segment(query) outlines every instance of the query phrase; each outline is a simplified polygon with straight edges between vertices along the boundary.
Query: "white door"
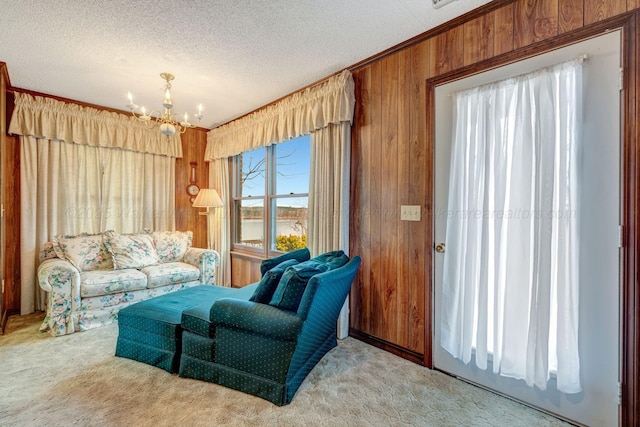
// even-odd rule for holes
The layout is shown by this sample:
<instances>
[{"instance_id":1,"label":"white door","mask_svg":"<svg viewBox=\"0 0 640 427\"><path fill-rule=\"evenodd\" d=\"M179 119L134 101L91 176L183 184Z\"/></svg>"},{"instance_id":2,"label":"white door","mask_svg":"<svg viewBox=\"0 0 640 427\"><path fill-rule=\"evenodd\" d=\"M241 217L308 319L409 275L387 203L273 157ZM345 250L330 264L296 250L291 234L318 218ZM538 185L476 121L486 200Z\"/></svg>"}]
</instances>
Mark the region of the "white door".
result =
<instances>
[{"instance_id":1,"label":"white door","mask_svg":"<svg viewBox=\"0 0 640 427\"><path fill-rule=\"evenodd\" d=\"M476 368L473 358L467 366L440 347L440 312L442 292L443 253L434 253L434 317L433 360L435 368L488 388L569 420L592 426L614 426L618 424L618 390L620 347L619 315L620 294L619 265L620 167L619 106L620 32L616 31L587 41L436 88L436 119L434 233L435 244L445 241L452 118L451 92L525 73L587 54L584 69L584 109L583 148L579 174L582 183L580 219L579 351L583 392L570 395L557 392L553 377L544 391L527 386L524 381L493 375L490 365L486 371Z\"/></svg>"}]
</instances>

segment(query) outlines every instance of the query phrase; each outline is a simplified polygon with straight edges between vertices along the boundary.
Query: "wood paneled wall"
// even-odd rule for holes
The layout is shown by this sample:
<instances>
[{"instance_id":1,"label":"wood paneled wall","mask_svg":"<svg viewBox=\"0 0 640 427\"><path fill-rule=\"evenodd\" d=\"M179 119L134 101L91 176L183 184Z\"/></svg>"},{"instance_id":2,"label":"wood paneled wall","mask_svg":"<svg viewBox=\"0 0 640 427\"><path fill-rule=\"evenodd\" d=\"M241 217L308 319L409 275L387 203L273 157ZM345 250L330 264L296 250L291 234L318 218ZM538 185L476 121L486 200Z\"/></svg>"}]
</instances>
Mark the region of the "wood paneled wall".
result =
<instances>
[{"instance_id":1,"label":"wood paneled wall","mask_svg":"<svg viewBox=\"0 0 640 427\"><path fill-rule=\"evenodd\" d=\"M0 173L2 173L0 180L2 187L0 188L2 205L3 208L8 207L7 202L11 202L11 196L4 183L10 179L11 161L8 155L10 152L7 147L7 122L6 115L8 107L7 90L10 85L6 64L0 62ZM12 268L7 259L7 236L13 234L13 230L7 229L7 224L4 213L0 219L2 232L0 242L0 249L2 253L0 257L0 261L2 264L2 279L5 280L2 290L2 298L0 298L0 332L4 334L7 318L11 311L7 309L13 304L12 284L11 275Z\"/></svg>"},{"instance_id":2,"label":"wood paneled wall","mask_svg":"<svg viewBox=\"0 0 640 427\"><path fill-rule=\"evenodd\" d=\"M629 180L623 183L626 239L627 243L624 277L623 368L623 425L633 425L640 420L640 382L637 378L640 364L640 342L637 329L640 300L637 283L636 255L640 250L637 222L640 194L635 182L640 170L636 159L639 139L640 84L637 75L640 71L640 0L496 0L480 8L352 67L356 90L356 110L352 129L350 254L362 256L363 262L351 291L351 335L431 367L431 315L433 235L432 195L433 191L433 88L436 83L513 62L624 25L625 87L624 93L625 173ZM419 222L401 222L399 215L400 205L421 205L423 219Z\"/></svg>"},{"instance_id":3,"label":"wood paneled wall","mask_svg":"<svg viewBox=\"0 0 640 427\"><path fill-rule=\"evenodd\" d=\"M352 137L351 214L350 254L361 255L363 262L351 292L351 328L418 353L424 348L425 294L427 273L425 257L428 253L424 236L430 228L425 218L428 208L424 197L430 168L427 162L424 140L425 123L424 90L422 82L413 78L426 70L429 58L421 51L407 49L372 64L354 73L357 100ZM400 221L400 205L421 205L421 222Z\"/></svg>"},{"instance_id":4,"label":"wood paneled wall","mask_svg":"<svg viewBox=\"0 0 640 427\"><path fill-rule=\"evenodd\" d=\"M5 146L3 151L4 157L2 161L4 209L5 240L3 249L4 253L4 269L5 291L3 297L3 312L10 314L18 314L20 309L20 176L20 153L18 136L6 135L4 140ZM13 111L14 97L12 92L8 92L6 98L6 112L2 130L6 134L9 120Z\"/></svg>"},{"instance_id":5,"label":"wood paneled wall","mask_svg":"<svg viewBox=\"0 0 640 427\"><path fill-rule=\"evenodd\" d=\"M425 333L430 333L430 313L425 310L431 296L432 225L430 192L432 187L432 126L427 125L433 114L427 95L427 80L497 65L502 61L513 61L530 56L545 47L550 48L591 25L638 8L639 0L498 0L393 49L353 67L357 101L352 136L351 251L363 257L363 264L352 289L351 300L351 334L401 349L408 356L430 354L430 349L425 348ZM400 205L421 205L422 222L401 221L399 215Z\"/></svg>"},{"instance_id":6,"label":"wood paneled wall","mask_svg":"<svg viewBox=\"0 0 640 427\"><path fill-rule=\"evenodd\" d=\"M6 228L4 218L4 190L3 186L5 178L3 172L4 170L2 166L6 157L6 110L6 103L7 89L9 85L8 76L5 63L0 61L0 201L2 204L0 218L0 280L4 280L4 256ZM3 302L4 298L4 286L0 284L0 334L4 334L7 318Z\"/></svg>"},{"instance_id":7,"label":"wood paneled wall","mask_svg":"<svg viewBox=\"0 0 640 427\"><path fill-rule=\"evenodd\" d=\"M260 268L261 263L264 258L242 253L232 252L231 255L231 287L242 287L260 280L261 279Z\"/></svg>"},{"instance_id":8,"label":"wood paneled wall","mask_svg":"<svg viewBox=\"0 0 640 427\"><path fill-rule=\"evenodd\" d=\"M208 163L204 161L206 145L206 129L194 128L186 131L181 137L182 141L183 157L176 160L176 179L175 194L176 216L176 230L183 231L193 230L193 247L207 248L207 229L206 216L198 213L205 212L205 208L194 208L186 191L191 179L191 162L196 162L196 183L202 189L208 187Z\"/></svg>"}]
</instances>

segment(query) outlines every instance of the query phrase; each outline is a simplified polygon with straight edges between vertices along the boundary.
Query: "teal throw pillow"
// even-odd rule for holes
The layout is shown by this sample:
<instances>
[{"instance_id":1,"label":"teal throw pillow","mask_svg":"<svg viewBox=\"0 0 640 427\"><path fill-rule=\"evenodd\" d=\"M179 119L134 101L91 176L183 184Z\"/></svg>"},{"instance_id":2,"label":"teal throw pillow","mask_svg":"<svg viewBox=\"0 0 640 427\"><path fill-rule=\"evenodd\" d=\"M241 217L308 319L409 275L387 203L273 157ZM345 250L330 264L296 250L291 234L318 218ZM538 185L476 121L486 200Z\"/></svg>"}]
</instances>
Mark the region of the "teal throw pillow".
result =
<instances>
[{"instance_id":1,"label":"teal throw pillow","mask_svg":"<svg viewBox=\"0 0 640 427\"><path fill-rule=\"evenodd\" d=\"M291 311L297 311L299 305L309 280L314 275L328 271L330 267L326 264L313 261L306 261L287 268L282 276L278 285L269 304L275 307Z\"/></svg>"},{"instance_id":2,"label":"teal throw pillow","mask_svg":"<svg viewBox=\"0 0 640 427\"><path fill-rule=\"evenodd\" d=\"M288 267L298 264L298 261L294 259L290 259L279 264L267 271L263 276L252 296L249 300L255 302L266 304L270 302L275 291L283 274Z\"/></svg>"},{"instance_id":3,"label":"teal throw pillow","mask_svg":"<svg viewBox=\"0 0 640 427\"><path fill-rule=\"evenodd\" d=\"M310 253L307 247L289 252L274 258L263 260L260 268L262 276L268 271L282 262L287 260L294 259L301 263L310 259Z\"/></svg>"},{"instance_id":4,"label":"teal throw pillow","mask_svg":"<svg viewBox=\"0 0 640 427\"><path fill-rule=\"evenodd\" d=\"M344 265L349 261L349 257L342 250L338 250L334 251L328 252L318 255L310 260L326 264L329 268L331 270L338 268Z\"/></svg>"}]
</instances>

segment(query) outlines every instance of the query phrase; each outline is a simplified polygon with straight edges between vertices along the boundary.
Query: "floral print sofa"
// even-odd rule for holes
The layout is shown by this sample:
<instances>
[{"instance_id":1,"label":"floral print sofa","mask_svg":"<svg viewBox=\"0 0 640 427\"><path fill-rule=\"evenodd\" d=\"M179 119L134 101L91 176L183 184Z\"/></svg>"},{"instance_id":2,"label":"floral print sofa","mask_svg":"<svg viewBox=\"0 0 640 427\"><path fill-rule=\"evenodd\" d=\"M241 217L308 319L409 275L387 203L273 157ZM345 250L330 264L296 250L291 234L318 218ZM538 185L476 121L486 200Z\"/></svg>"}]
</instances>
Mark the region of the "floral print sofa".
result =
<instances>
[{"instance_id":1,"label":"floral print sofa","mask_svg":"<svg viewBox=\"0 0 640 427\"><path fill-rule=\"evenodd\" d=\"M167 231L120 234L110 230L100 234L82 234L74 236L57 236L43 245L40 255L40 263L37 276L40 287L47 292L47 314L39 330L58 336L86 330L111 323L116 319L119 310L134 303L168 293L198 285L207 284L214 285L216 268L219 264L219 254L214 250L191 248L193 232Z\"/></svg>"}]
</instances>

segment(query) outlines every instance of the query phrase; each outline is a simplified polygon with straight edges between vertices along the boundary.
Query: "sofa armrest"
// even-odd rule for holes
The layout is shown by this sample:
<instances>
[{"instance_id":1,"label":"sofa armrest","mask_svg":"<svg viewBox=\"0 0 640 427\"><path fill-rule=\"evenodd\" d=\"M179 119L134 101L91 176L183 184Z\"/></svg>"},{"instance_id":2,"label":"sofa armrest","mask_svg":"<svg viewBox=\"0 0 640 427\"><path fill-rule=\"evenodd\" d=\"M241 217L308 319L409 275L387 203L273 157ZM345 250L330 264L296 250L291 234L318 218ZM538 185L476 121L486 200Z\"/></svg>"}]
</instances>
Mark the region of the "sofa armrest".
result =
<instances>
[{"instance_id":1,"label":"sofa armrest","mask_svg":"<svg viewBox=\"0 0 640 427\"><path fill-rule=\"evenodd\" d=\"M55 336L63 335L75 332L77 321L77 308L80 303L80 273L70 262L60 259L49 259L42 262L38 268L37 278L39 286L48 293L47 298L47 313L40 330L46 331Z\"/></svg>"},{"instance_id":2,"label":"sofa armrest","mask_svg":"<svg viewBox=\"0 0 640 427\"><path fill-rule=\"evenodd\" d=\"M210 249L196 248L189 248L186 252L183 258L183 262L190 264L199 268L201 276L200 275L200 282L204 284L216 285L216 269L220 262L219 254L214 250Z\"/></svg>"},{"instance_id":3,"label":"sofa armrest","mask_svg":"<svg viewBox=\"0 0 640 427\"><path fill-rule=\"evenodd\" d=\"M265 304L231 298L222 298L213 303L210 313L210 320L218 326L242 330L253 334L280 340L295 341L302 327L303 321L294 313Z\"/></svg>"}]
</instances>

